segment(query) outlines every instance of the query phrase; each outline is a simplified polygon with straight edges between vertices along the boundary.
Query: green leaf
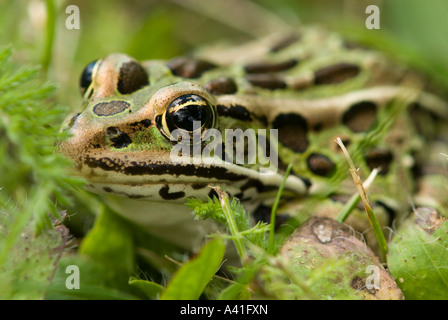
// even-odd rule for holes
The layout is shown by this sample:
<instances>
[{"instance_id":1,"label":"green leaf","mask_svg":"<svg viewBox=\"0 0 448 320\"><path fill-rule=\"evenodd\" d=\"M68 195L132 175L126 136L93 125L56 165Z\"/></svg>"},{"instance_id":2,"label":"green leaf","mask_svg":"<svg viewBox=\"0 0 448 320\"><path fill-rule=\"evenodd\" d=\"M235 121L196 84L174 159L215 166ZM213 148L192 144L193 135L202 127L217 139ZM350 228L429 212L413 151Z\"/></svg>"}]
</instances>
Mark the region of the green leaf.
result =
<instances>
[{"instance_id":1,"label":"green leaf","mask_svg":"<svg viewBox=\"0 0 448 320\"><path fill-rule=\"evenodd\" d=\"M98 217L93 228L85 238L81 245L79 252L82 255L87 255L96 260L112 266L117 269L122 270L132 270L134 263L134 256L132 235L130 231L122 222L122 218L113 213L106 207L104 207L103 211Z\"/></svg>"},{"instance_id":2,"label":"green leaf","mask_svg":"<svg viewBox=\"0 0 448 320\"><path fill-rule=\"evenodd\" d=\"M251 295L247 284L238 283L234 283L221 291L218 297L219 300L235 300L239 299L241 300L250 299Z\"/></svg>"},{"instance_id":3,"label":"green leaf","mask_svg":"<svg viewBox=\"0 0 448 320\"><path fill-rule=\"evenodd\" d=\"M129 284L136 287L141 291L150 299L156 299L160 294L163 291L164 287L154 282L138 279L132 276L129 280Z\"/></svg>"},{"instance_id":4,"label":"green leaf","mask_svg":"<svg viewBox=\"0 0 448 320\"><path fill-rule=\"evenodd\" d=\"M20 233L16 240L10 245L6 258L0 266L0 299L24 299L28 300L35 299L42 299L47 288L54 273L59 259L61 255L68 237L68 230L64 227L60 227L48 229L36 236L33 235L33 229L31 224L28 224ZM5 242L8 238L9 232L5 227L12 224L8 220L18 219L16 217L4 215L0 210L0 248L4 248Z\"/></svg>"},{"instance_id":5,"label":"green leaf","mask_svg":"<svg viewBox=\"0 0 448 320\"><path fill-rule=\"evenodd\" d=\"M93 227L82 242L77 255L63 258L59 264L56 274L46 295L47 299L126 299L137 299L141 294L137 288L129 284L129 275L133 272L135 263L134 259L135 255L133 235L125 220L105 206L97 218ZM73 265L79 268L79 289L70 289L66 287L66 281L69 275L65 271L68 265Z\"/></svg>"},{"instance_id":6,"label":"green leaf","mask_svg":"<svg viewBox=\"0 0 448 320\"><path fill-rule=\"evenodd\" d=\"M50 300L78 300L82 299L95 300L121 300L138 299L138 296L130 292L131 287L126 283L120 288L112 281L108 278L107 271L103 265L93 260L89 257L83 256L66 256L61 259L52 282L45 295L45 299ZM74 272L67 272L67 266L76 266L79 271L79 288L67 288L67 280L69 283L73 282L70 278Z\"/></svg>"},{"instance_id":7,"label":"green leaf","mask_svg":"<svg viewBox=\"0 0 448 320\"><path fill-rule=\"evenodd\" d=\"M0 297L12 299L43 299L46 289L53 276L67 239L66 229L59 225L61 216L63 210L55 204L69 203L69 189L79 184L79 179L68 177L70 162L54 152L54 143L65 135L58 132L60 123L65 111L53 102L54 84L44 83L39 77L40 66L19 65L11 59L14 50L9 46L0 50L0 189Z\"/></svg>"},{"instance_id":8,"label":"green leaf","mask_svg":"<svg viewBox=\"0 0 448 320\"><path fill-rule=\"evenodd\" d=\"M113 286L124 288L128 287L128 283L129 275L133 270L135 262L134 260L135 254L134 247L134 243L131 231L123 221L124 220L106 207L105 207L97 219L92 229L84 239L79 250L79 255L87 257L101 265L102 270L98 273L99 281L103 280L109 283Z\"/></svg>"},{"instance_id":9,"label":"green leaf","mask_svg":"<svg viewBox=\"0 0 448 320\"><path fill-rule=\"evenodd\" d=\"M415 215L410 219L404 222L393 239L389 246L388 263L390 272L405 295L406 299L423 299L427 300L432 299L448 299L448 220L436 216L434 211L428 210L428 208L419 208Z\"/></svg>"},{"instance_id":10,"label":"green leaf","mask_svg":"<svg viewBox=\"0 0 448 320\"><path fill-rule=\"evenodd\" d=\"M209 242L203 247L198 256L186 263L177 271L160 297L161 300L189 300L198 299L206 286L210 281L221 265L225 250L225 244L223 239L219 238L215 238Z\"/></svg>"}]
</instances>

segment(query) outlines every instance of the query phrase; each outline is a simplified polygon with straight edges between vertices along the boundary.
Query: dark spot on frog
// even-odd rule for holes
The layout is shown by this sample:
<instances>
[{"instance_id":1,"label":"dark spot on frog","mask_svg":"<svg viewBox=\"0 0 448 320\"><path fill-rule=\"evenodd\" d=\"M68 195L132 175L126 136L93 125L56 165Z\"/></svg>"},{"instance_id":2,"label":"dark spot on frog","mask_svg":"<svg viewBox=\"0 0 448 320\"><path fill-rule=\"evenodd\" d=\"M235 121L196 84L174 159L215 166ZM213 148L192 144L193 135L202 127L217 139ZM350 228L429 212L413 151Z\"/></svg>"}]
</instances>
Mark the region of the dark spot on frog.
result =
<instances>
[{"instance_id":1,"label":"dark spot on frog","mask_svg":"<svg viewBox=\"0 0 448 320\"><path fill-rule=\"evenodd\" d=\"M237 92L237 88L236 84L233 79L222 77L224 78L219 78L212 80L203 86L208 91L213 94L219 95L220 94L232 94L236 92Z\"/></svg>"},{"instance_id":2,"label":"dark spot on frog","mask_svg":"<svg viewBox=\"0 0 448 320\"><path fill-rule=\"evenodd\" d=\"M272 125L274 129L278 129L278 138L281 143L292 150L298 153L302 153L306 150L308 146L307 133L308 129L306 120L301 116L292 112L287 114L281 114L276 117Z\"/></svg>"},{"instance_id":3,"label":"dark spot on frog","mask_svg":"<svg viewBox=\"0 0 448 320\"><path fill-rule=\"evenodd\" d=\"M152 123L150 119L144 119L144 120L136 122L129 124L130 126L134 127L143 126L145 128L151 127Z\"/></svg>"},{"instance_id":4,"label":"dark spot on frog","mask_svg":"<svg viewBox=\"0 0 448 320\"><path fill-rule=\"evenodd\" d=\"M365 153L364 157L366 162L370 169L381 168L379 172L380 175L385 175L388 173L389 167L390 164L393 159L393 155L390 151L378 148L375 148Z\"/></svg>"},{"instance_id":5,"label":"dark spot on frog","mask_svg":"<svg viewBox=\"0 0 448 320\"><path fill-rule=\"evenodd\" d=\"M317 85L324 85L340 83L349 79L355 77L360 73L360 69L357 65L346 63L341 63L332 65L316 70L314 74L314 83Z\"/></svg>"},{"instance_id":6,"label":"dark spot on frog","mask_svg":"<svg viewBox=\"0 0 448 320\"><path fill-rule=\"evenodd\" d=\"M245 79L253 85L262 88L272 90L278 89L282 89L286 88L286 84L285 81L276 75L270 74L249 74L247 75L246 75Z\"/></svg>"},{"instance_id":7,"label":"dark spot on frog","mask_svg":"<svg viewBox=\"0 0 448 320\"><path fill-rule=\"evenodd\" d=\"M243 199L244 194L242 193L238 193L234 195L234 198L236 198L242 201L249 201L250 199L251 198L247 199L245 198Z\"/></svg>"},{"instance_id":8,"label":"dark spot on frog","mask_svg":"<svg viewBox=\"0 0 448 320\"><path fill-rule=\"evenodd\" d=\"M294 168L290 171L292 171L292 175L293 173L296 177L300 178L305 185L305 186L308 190L312 185L312 183L309 179L302 176L295 171ZM286 171L286 168L285 169Z\"/></svg>"},{"instance_id":9,"label":"dark spot on frog","mask_svg":"<svg viewBox=\"0 0 448 320\"><path fill-rule=\"evenodd\" d=\"M413 177L416 182L418 180L425 174L424 169L424 164L419 161L419 152L416 150L412 150L410 153L414 163L412 167L411 168L411 172Z\"/></svg>"},{"instance_id":10,"label":"dark spot on frog","mask_svg":"<svg viewBox=\"0 0 448 320\"><path fill-rule=\"evenodd\" d=\"M435 114L423 106L418 102L413 102L409 107L409 113L412 121L417 130L418 133L428 139L435 139L436 137L437 131L434 124L438 122L440 117Z\"/></svg>"},{"instance_id":11,"label":"dark spot on frog","mask_svg":"<svg viewBox=\"0 0 448 320\"><path fill-rule=\"evenodd\" d=\"M138 63L134 61L130 61L122 64L120 68L119 77L118 81L117 86L118 91L123 94L129 94L136 91L141 88L149 84L148 76L146 72L142 66Z\"/></svg>"},{"instance_id":12,"label":"dark spot on frog","mask_svg":"<svg viewBox=\"0 0 448 320\"><path fill-rule=\"evenodd\" d=\"M381 201L377 200L374 204L376 206L381 206L387 214L389 223L387 224L392 227L392 224L397 214L396 210L392 208L392 207Z\"/></svg>"},{"instance_id":13,"label":"dark spot on frog","mask_svg":"<svg viewBox=\"0 0 448 320\"><path fill-rule=\"evenodd\" d=\"M132 139L125 133L124 133L115 127L110 127L106 129L106 134L109 138L113 147L119 149L127 147L128 145L132 143Z\"/></svg>"},{"instance_id":14,"label":"dark spot on frog","mask_svg":"<svg viewBox=\"0 0 448 320\"><path fill-rule=\"evenodd\" d=\"M103 187L103 190L109 193L113 192L113 189L109 187Z\"/></svg>"},{"instance_id":15,"label":"dark spot on frog","mask_svg":"<svg viewBox=\"0 0 448 320\"><path fill-rule=\"evenodd\" d=\"M271 51L272 52L277 52L282 50L288 47L296 42L300 39L300 35L296 34L292 34L283 38L272 46Z\"/></svg>"},{"instance_id":16,"label":"dark spot on frog","mask_svg":"<svg viewBox=\"0 0 448 320\"><path fill-rule=\"evenodd\" d=\"M224 105L217 105L217 109L218 115L225 117L229 117L244 121L250 121L251 119L251 114L244 106L238 105L232 105L228 107Z\"/></svg>"},{"instance_id":17,"label":"dark spot on frog","mask_svg":"<svg viewBox=\"0 0 448 320\"><path fill-rule=\"evenodd\" d=\"M333 141L331 145L331 151L337 153L343 154L343 152L342 150L336 141L337 138L340 138L341 141L346 148L352 144L351 140L348 136L342 135L335 135L331 140Z\"/></svg>"},{"instance_id":18,"label":"dark spot on frog","mask_svg":"<svg viewBox=\"0 0 448 320\"><path fill-rule=\"evenodd\" d=\"M241 189L243 192L248 189L253 188L255 188L257 191L259 193L277 190L278 188L278 186L271 185L271 186L263 184L260 180L254 179L249 179L241 188Z\"/></svg>"},{"instance_id":19,"label":"dark spot on frog","mask_svg":"<svg viewBox=\"0 0 448 320\"><path fill-rule=\"evenodd\" d=\"M256 221L262 222L269 223L271 219L271 214L272 208L264 205L260 205L253 213L253 216ZM277 214L275 217L275 228L278 229L281 225L285 224L290 217L290 215L286 214Z\"/></svg>"},{"instance_id":20,"label":"dark spot on frog","mask_svg":"<svg viewBox=\"0 0 448 320\"><path fill-rule=\"evenodd\" d=\"M214 189L211 189L208 195L209 198L212 199L214 198L219 199L219 197L217 193Z\"/></svg>"},{"instance_id":21,"label":"dark spot on frog","mask_svg":"<svg viewBox=\"0 0 448 320\"><path fill-rule=\"evenodd\" d=\"M313 125L312 130L316 132L318 132L322 130L323 128L323 124L321 123L317 123Z\"/></svg>"},{"instance_id":22,"label":"dark spot on frog","mask_svg":"<svg viewBox=\"0 0 448 320\"><path fill-rule=\"evenodd\" d=\"M287 70L297 65L298 61L297 59L289 59L289 60L278 62L272 62L274 63L267 62L263 62L253 63L249 64L244 67L245 71L250 74L262 74L279 72Z\"/></svg>"},{"instance_id":23,"label":"dark spot on frog","mask_svg":"<svg viewBox=\"0 0 448 320\"><path fill-rule=\"evenodd\" d=\"M128 194L127 196L132 199L137 199L144 198L144 197L143 195L133 194Z\"/></svg>"},{"instance_id":24,"label":"dark spot on frog","mask_svg":"<svg viewBox=\"0 0 448 320\"><path fill-rule=\"evenodd\" d=\"M215 65L209 62L202 60L192 58L188 57L179 57L171 60L165 65L171 70L174 75L179 76L185 78L197 78L201 76L205 72L216 67Z\"/></svg>"},{"instance_id":25,"label":"dark spot on frog","mask_svg":"<svg viewBox=\"0 0 448 320\"><path fill-rule=\"evenodd\" d=\"M328 176L334 172L335 166L335 165L327 156L320 154L312 153L307 159L307 163L309 168L312 173L321 176Z\"/></svg>"},{"instance_id":26,"label":"dark spot on frog","mask_svg":"<svg viewBox=\"0 0 448 320\"><path fill-rule=\"evenodd\" d=\"M170 187L167 185L166 185L159 190L159 195L165 200L174 200L182 198L185 196L185 193L182 191L170 193L169 191Z\"/></svg>"},{"instance_id":27,"label":"dark spot on frog","mask_svg":"<svg viewBox=\"0 0 448 320\"><path fill-rule=\"evenodd\" d=\"M103 102L99 103L94 106L92 110L95 115L99 116L110 116L118 114L130 108L130 104L124 101L114 100L116 101Z\"/></svg>"},{"instance_id":28,"label":"dark spot on frog","mask_svg":"<svg viewBox=\"0 0 448 320\"><path fill-rule=\"evenodd\" d=\"M345 125L349 128L354 132L365 132L369 130L372 124L376 121L376 117L377 107L375 103L368 101L361 101L351 106L349 110L344 113L342 121L344 125Z\"/></svg>"},{"instance_id":29,"label":"dark spot on frog","mask_svg":"<svg viewBox=\"0 0 448 320\"><path fill-rule=\"evenodd\" d=\"M199 190L207 187L207 184L203 183L194 183L191 185L192 189L197 190Z\"/></svg>"}]
</instances>

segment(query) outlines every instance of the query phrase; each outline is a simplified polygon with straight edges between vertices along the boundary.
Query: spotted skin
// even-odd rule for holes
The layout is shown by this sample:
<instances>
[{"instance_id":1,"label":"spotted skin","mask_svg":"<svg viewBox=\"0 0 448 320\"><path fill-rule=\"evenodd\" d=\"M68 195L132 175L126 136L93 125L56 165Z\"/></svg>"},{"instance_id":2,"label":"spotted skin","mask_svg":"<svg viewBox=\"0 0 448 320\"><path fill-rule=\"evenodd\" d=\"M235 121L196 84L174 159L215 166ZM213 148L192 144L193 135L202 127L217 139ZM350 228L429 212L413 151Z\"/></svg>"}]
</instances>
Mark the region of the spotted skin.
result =
<instances>
[{"instance_id":1,"label":"spotted skin","mask_svg":"<svg viewBox=\"0 0 448 320\"><path fill-rule=\"evenodd\" d=\"M207 198L214 193L210 186L221 186L229 193L256 207L272 200L282 180L283 171L289 163L293 164L292 173L286 181L284 198L303 202L317 196L328 200L346 198L355 191L342 154L334 141L337 136L343 139L360 167L360 172L366 176L376 167L383 168L371 192L372 202L386 204L390 212L408 211L408 200L418 184L412 176L412 169L425 151L426 143L438 135L426 127L448 119L447 103L435 95L403 84L410 74L408 70L390 62L379 53L351 46L333 35L318 29L311 29L299 34L275 37L216 53L210 51L164 61L138 61L124 54L112 54L87 67L81 78L84 101L82 110L75 115L69 116L63 128L73 136L58 145L58 150L73 160L79 173L87 179L91 188L95 192L142 200L182 203L189 197ZM207 128L217 129L225 136L225 129L278 129L277 153L279 158L279 170L273 175L261 175L257 165L225 163L215 164L193 163L187 158L175 164L169 155L177 141L169 141L169 134L177 127L189 131L193 119L204 120L201 137ZM420 114L429 114L429 124L419 122ZM393 181L398 181L407 187L397 190ZM209 142L202 142L199 148L202 152ZM319 43L313 46L307 44L317 39ZM426 85L422 80L419 87ZM196 100L187 97L201 97Z\"/></svg>"}]
</instances>

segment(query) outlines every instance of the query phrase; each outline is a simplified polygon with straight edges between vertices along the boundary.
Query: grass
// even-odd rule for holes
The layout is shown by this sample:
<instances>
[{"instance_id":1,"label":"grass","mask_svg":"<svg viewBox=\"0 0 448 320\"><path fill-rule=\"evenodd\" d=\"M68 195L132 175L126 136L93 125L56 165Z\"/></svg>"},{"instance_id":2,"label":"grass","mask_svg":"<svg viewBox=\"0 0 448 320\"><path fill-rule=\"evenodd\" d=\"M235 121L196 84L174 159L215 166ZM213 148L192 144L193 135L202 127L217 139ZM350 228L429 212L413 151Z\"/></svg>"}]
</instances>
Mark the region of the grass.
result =
<instances>
[{"instance_id":1,"label":"grass","mask_svg":"<svg viewBox=\"0 0 448 320\"><path fill-rule=\"evenodd\" d=\"M5 47L0 53L0 119L0 157L1 161L0 190L0 269L10 276L1 278L10 285L3 283L0 297L7 298L20 296L37 298L47 278L54 270L46 264L31 264L26 262L30 256L37 260L53 263L62 251L58 250L51 253L51 249L57 244L63 248L64 236L58 237L53 226L61 217L61 213L56 205L71 206L71 200L68 194L71 189L80 186L83 182L67 175L67 168L72 164L61 156L54 153L54 142L58 139L62 139L63 135L59 133L56 125L64 110L48 101L55 88L50 84L38 79L39 68L30 66L17 66L11 62L12 47ZM26 290L21 290L24 276L36 281L36 288L31 290L25 285ZM14 269L22 271L15 274Z\"/></svg>"}]
</instances>

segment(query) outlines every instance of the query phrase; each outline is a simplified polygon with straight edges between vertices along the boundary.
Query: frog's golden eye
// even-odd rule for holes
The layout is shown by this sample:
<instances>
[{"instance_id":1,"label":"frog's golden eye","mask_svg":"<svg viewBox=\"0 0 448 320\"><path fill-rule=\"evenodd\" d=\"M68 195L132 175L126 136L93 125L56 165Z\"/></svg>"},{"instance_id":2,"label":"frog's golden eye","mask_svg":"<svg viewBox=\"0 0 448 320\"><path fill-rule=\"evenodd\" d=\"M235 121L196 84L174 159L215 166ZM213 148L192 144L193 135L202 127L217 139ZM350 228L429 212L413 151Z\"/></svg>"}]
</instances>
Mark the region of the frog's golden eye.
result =
<instances>
[{"instance_id":1,"label":"frog's golden eye","mask_svg":"<svg viewBox=\"0 0 448 320\"><path fill-rule=\"evenodd\" d=\"M199 95L188 94L179 97L172 101L163 114L163 115L157 117L156 120L158 127L166 137L170 137L174 130L178 129L179 131L191 134L199 129L201 133L208 129L214 127L216 119L215 110L207 100Z\"/></svg>"},{"instance_id":2,"label":"frog's golden eye","mask_svg":"<svg viewBox=\"0 0 448 320\"><path fill-rule=\"evenodd\" d=\"M99 60L95 60L95 61L90 62L84 69L81 75L80 80L80 86L82 95L84 95L84 94L91 84L93 79L93 75Z\"/></svg>"}]
</instances>

